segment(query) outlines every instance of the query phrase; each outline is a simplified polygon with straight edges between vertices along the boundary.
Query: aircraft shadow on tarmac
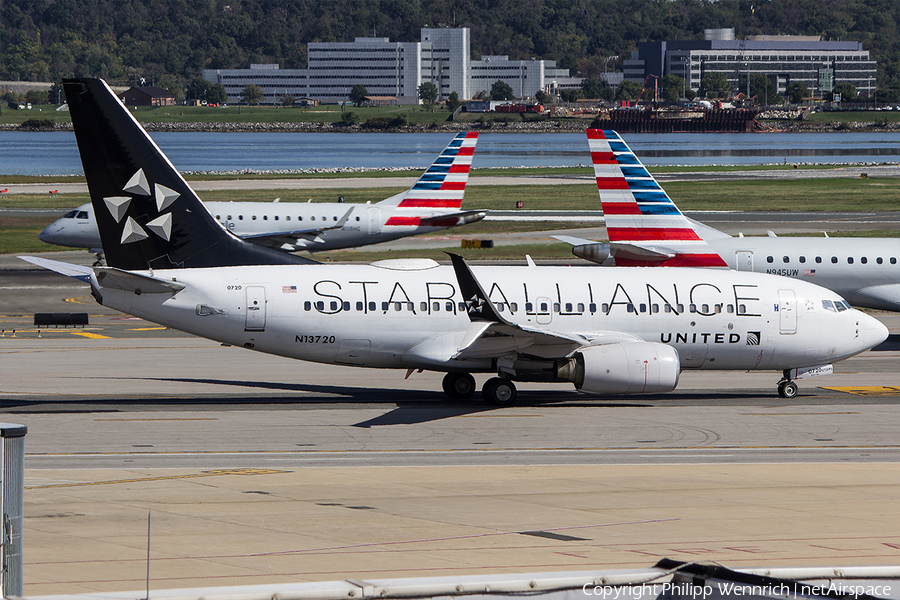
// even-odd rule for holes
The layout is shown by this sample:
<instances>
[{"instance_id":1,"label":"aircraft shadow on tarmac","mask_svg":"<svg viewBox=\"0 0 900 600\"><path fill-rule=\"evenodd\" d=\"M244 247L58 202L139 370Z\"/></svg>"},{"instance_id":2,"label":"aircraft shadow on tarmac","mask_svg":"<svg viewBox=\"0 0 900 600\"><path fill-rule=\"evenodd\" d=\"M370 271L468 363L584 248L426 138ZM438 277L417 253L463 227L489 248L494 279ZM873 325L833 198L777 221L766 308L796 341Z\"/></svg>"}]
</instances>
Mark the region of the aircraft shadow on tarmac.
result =
<instances>
[{"instance_id":1,"label":"aircraft shadow on tarmac","mask_svg":"<svg viewBox=\"0 0 900 600\"><path fill-rule=\"evenodd\" d=\"M0 400L0 410L10 413L53 413L128 412L152 410L246 410L331 407L338 408L371 407L375 405L394 405L391 409L379 416L354 424L355 427L365 428L381 426L419 424L460 416L494 411L556 406L568 408L644 408L690 404L718 404L758 398L758 394L748 393L696 392L654 394L623 402L620 397L585 396L573 390L534 391L520 390L514 407L498 407L486 404L477 395L470 400L451 400L439 391L376 388L203 378L144 378L149 381L227 386L271 390L273 395L219 395L131 397L59 400L47 399Z\"/></svg>"}]
</instances>

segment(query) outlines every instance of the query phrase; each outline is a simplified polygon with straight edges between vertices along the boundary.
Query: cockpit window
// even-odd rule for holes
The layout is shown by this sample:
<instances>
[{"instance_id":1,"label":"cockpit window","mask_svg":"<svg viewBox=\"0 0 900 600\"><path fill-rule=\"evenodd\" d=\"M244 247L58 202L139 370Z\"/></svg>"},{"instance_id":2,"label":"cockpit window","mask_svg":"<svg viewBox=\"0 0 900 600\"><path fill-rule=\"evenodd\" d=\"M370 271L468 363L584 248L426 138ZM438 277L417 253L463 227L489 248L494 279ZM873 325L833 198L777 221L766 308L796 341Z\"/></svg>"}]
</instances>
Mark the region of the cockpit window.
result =
<instances>
[{"instance_id":1,"label":"cockpit window","mask_svg":"<svg viewBox=\"0 0 900 600\"><path fill-rule=\"evenodd\" d=\"M841 312L850 308L849 304L845 301L835 301L834 303L836 308L838 312Z\"/></svg>"},{"instance_id":2,"label":"cockpit window","mask_svg":"<svg viewBox=\"0 0 900 600\"><path fill-rule=\"evenodd\" d=\"M76 216L77 219L87 219L88 215L87 211L78 211L77 215Z\"/></svg>"},{"instance_id":3,"label":"cockpit window","mask_svg":"<svg viewBox=\"0 0 900 600\"><path fill-rule=\"evenodd\" d=\"M77 214L79 211L76 209L65 214L63 218L75 218Z\"/></svg>"},{"instance_id":4,"label":"cockpit window","mask_svg":"<svg viewBox=\"0 0 900 600\"><path fill-rule=\"evenodd\" d=\"M825 309L829 311L835 312L836 310L832 301L830 300L822 300L822 304Z\"/></svg>"}]
</instances>

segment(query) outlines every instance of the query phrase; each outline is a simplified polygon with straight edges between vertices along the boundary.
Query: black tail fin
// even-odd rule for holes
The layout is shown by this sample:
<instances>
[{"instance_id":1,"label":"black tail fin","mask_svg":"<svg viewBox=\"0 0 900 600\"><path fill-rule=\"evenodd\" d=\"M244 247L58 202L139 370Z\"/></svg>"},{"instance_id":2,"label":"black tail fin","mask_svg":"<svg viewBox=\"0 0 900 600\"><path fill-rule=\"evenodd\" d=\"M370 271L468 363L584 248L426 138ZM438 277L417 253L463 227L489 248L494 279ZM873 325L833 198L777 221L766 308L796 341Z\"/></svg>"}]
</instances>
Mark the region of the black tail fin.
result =
<instances>
[{"instance_id":1,"label":"black tail fin","mask_svg":"<svg viewBox=\"0 0 900 600\"><path fill-rule=\"evenodd\" d=\"M217 222L167 158L102 79L66 79L63 84L108 266L129 270L305 263L313 261L244 241L230 233Z\"/></svg>"}]
</instances>

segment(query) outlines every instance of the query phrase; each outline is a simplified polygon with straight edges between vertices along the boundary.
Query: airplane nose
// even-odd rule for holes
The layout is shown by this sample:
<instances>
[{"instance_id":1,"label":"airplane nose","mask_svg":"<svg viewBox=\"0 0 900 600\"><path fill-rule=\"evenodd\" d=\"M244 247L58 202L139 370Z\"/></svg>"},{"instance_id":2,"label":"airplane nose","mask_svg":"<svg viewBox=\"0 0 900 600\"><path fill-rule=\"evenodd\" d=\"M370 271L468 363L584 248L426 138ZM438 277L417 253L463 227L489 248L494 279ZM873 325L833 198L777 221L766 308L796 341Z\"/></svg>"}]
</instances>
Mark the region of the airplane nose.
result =
<instances>
[{"instance_id":1,"label":"airplane nose","mask_svg":"<svg viewBox=\"0 0 900 600\"><path fill-rule=\"evenodd\" d=\"M41 231L38 235L39 240L46 243L54 243L54 239L59 228L53 224L49 225Z\"/></svg>"},{"instance_id":2,"label":"airplane nose","mask_svg":"<svg viewBox=\"0 0 900 600\"><path fill-rule=\"evenodd\" d=\"M889 330L881 321L869 315L864 315L865 319L861 326L864 328L866 345L870 348L877 346L886 340L889 335Z\"/></svg>"}]
</instances>

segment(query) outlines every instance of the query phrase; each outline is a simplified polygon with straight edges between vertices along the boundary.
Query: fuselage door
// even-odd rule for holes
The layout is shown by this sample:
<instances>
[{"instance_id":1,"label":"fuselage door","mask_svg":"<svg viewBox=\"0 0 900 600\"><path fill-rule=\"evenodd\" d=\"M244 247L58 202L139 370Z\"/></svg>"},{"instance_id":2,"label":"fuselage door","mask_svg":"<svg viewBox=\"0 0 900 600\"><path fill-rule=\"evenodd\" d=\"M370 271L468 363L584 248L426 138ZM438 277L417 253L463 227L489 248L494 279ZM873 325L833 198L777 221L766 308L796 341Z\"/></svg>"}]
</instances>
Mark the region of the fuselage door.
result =
<instances>
[{"instance_id":1,"label":"fuselage door","mask_svg":"<svg viewBox=\"0 0 900 600\"><path fill-rule=\"evenodd\" d=\"M381 225L380 209L373 206L368 206L368 231L369 235L376 235L380 233Z\"/></svg>"},{"instance_id":2,"label":"fuselage door","mask_svg":"<svg viewBox=\"0 0 900 600\"><path fill-rule=\"evenodd\" d=\"M538 324L549 324L552 319L552 304L550 299L546 297L540 297L536 299L535 308L536 320Z\"/></svg>"},{"instance_id":3,"label":"fuselage door","mask_svg":"<svg viewBox=\"0 0 900 600\"><path fill-rule=\"evenodd\" d=\"M752 272L754 268L753 251L736 251L736 270Z\"/></svg>"},{"instance_id":4,"label":"fuselage door","mask_svg":"<svg viewBox=\"0 0 900 600\"><path fill-rule=\"evenodd\" d=\"M796 299L793 290L778 290L779 300L779 306L778 308L780 333L786 335L795 334L797 331L797 320Z\"/></svg>"},{"instance_id":5,"label":"fuselage door","mask_svg":"<svg viewBox=\"0 0 900 600\"><path fill-rule=\"evenodd\" d=\"M265 288L261 286L246 286L246 303L245 331L264 331L266 324L266 301Z\"/></svg>"}]
</instances>

